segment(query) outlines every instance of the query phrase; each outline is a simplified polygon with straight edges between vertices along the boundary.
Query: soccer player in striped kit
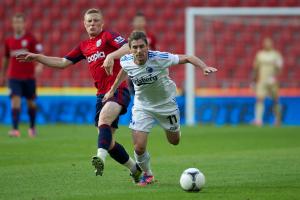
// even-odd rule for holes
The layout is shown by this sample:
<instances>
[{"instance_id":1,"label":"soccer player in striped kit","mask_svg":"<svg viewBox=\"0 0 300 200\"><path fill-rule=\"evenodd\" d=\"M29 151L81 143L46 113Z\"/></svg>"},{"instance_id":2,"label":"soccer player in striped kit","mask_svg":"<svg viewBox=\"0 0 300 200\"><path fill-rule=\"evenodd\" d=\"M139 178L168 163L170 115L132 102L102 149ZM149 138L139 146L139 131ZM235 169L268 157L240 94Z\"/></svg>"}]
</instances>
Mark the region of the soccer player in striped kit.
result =
<instances>
[{"instance_id":1,"label":"soccer player in striped kit","mask_svg":"<svg viewBox=\"0 0 300 200\"><path fill-rule=\"evenodd\" d=\"M37 54L29 53L21 55L17 58L24 61L37 61L51 67L60 68L64 68L76 63L83 59L87 60L90 73L94 80L95 87L97 88L97 100L96 107L95 124L98 128L98 147L97 154L92 159L92 164L95 168L96 175L102 175L103 173L105 161L108 154L115 160L129 169L132 177L135 182L138 182L141 174L139 167L134 160L130 158L124 147L115 141L113 134L118 127L118 123L119 115L124 114L127 110L128 105L130 101L130 97L126 82L122 82L115 93L114 97L102 104L102 99L105 93L109 90L115 79L121 67L118 59L123 55L129 51L127 41L117 33L103 29L104 21L101 11L97 9L88 9L84 15L84 25L90 38L81 42L63 58L46 56L41 54ZM107 69L112 70L108 72L105 70ZM113 75L108 75L108 73L113 73ZM116 62L113 61L117 58Z\"/></svg>"},{"instance_id":2,"label":"soccer player in striped kit","mask_svg":"<svg viewBox=\"0 0 300 200\"><path fill-rule=\"evenodd\" d=\"M38 53L42 51L42 46L31 33L27 32L25 28L25 16L21 13L16 13L12 18L12 24L14 35L9 37L5 40L4 50L5 54L3 58L1 74L0 73L1 84L3 84L6 70L7 72L8 81L8 85L10 92L11 103L12 123L12 129L9 133L9 136L14 137L20 137L19 125L21 105L21 97L25 97L27 102L29 121L30 126L28 132L29 137L35 137L37 132L35 127L36 115L36 105L35 101L36 95L36 76L40 73L42 69L42 65L40 64L35 65L34 63L25 63L19 62L16 58L17 55L28 51Z\"/></svg>"}]
</instances>

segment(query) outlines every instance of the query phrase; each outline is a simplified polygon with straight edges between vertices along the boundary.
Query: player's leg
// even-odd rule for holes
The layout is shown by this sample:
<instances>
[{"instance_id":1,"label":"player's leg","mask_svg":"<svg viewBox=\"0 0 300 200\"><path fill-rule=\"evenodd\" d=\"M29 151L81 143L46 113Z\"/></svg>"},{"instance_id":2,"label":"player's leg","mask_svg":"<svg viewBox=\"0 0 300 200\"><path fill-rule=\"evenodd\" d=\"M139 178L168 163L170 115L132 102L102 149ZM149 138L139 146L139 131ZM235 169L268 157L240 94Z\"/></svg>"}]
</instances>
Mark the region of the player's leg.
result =
<instances>
[{"instance_id":1,"label":"player's leg","mask_svg":"<svg viewBox=\"0 0 300 200\"><path fill-rule=\"evenodd\" d=\"M19 123L20 114L22 89L21 84L22 84L21 81L13 79L10 79L8 82L9 89L10 91L11 107L12 125L12 129L13 130L9 131L9 136L14 137L19 137L20 135L20 133L18 129Z\"/></svg>"},{"instance_id":2,"label":"player's leg","mask_svg":"<svg viewBox=\"0 0 300 200\"><path fill-rule=\"evenodd\" d=\"M132 130L132 135L134 147L134 156L135 158L137 163L140 167L144 173L140 181L139 181L138 185L143 186L150 184L154 182L154 177L151 168L150 159L150 155L148 151L147 150L147 141L150 130L153 126L154 122L155 122L153 117L146 112L140 109L134 108L132 110L132 120L129 126L133 131Z\"/></svg>"},{"instance_id":3,"label":"player's leg","mask_svg":"<svg viewBox=\"0 0 300 200\"><path fill-rule=\"evenodd\" d=\"M153 114L160 125L165 131L167 139L170 144L177 145L179 144L181 135L180 128L180 114L177 103L173 101L165 105L160 109L160 112L154 113Z\"/></svg>"},{"instance_id":4,"label":"player's leg","mask_svg":"<svg viewBox=\"0 0 300 200\"><path fill-rule=\"evenodd\" d=\"M24 88L23 87L24 94L22 94L26 97L27 101L27 104L29 120L29 126L28 133L29 137L35 137L36 135L35 123L36 119L36 113L37 107L35 102L36 94L36 81L34 80L27 80L23 86Z\"/></svg>"},{"instance_id":5,"label":"player's leg","mask_svg":"<svg viewBox=\"0 0 300 200\"><path fill-rule=\"evenodd\" d=\"M102 96L98 98L97 103L97 112L96 116L98 129L99 129L98 140L98 147L97 156L93 158L93 163L97 162L99 167L95 166L96 168L96 175L102 175L105 159L108 153L115 160L126 167L131 171L132 176L138 177L141 173L141 172L135 161L131 158L129 156L124 147L113 139L113 134L118 126L118 119L120 114L126 113L128 105L130 101L130 97L128 89L119 89L115 94L115 96L103 105L102 102Z\"/></svg>"},{"instance_id":6,"label":"player's leg","mask_svg":"<svg viewBox=\"0 0 300 200\"><path fill-rule=\"evenodd\" d=\"M256 87L256 97L255 112L255 116L254 125L258 126L262 126L263 124L263 120L264 106L264 102L267 91L265 84L261 83L258 83Z\"/></svg>"},{"instance_id":7,"label":"player's leg","mask_svg":"<svg viewBox=\"0 0 300 200\"><path fill-rule=\"evenodd\" d=\"M276 126L280 126L281 124L281 107L279 99L279 88L278 84L275 84L271 86L270 91L273 102L273 112L275 116L275 124Z\"/></svg>"}]
</instances>

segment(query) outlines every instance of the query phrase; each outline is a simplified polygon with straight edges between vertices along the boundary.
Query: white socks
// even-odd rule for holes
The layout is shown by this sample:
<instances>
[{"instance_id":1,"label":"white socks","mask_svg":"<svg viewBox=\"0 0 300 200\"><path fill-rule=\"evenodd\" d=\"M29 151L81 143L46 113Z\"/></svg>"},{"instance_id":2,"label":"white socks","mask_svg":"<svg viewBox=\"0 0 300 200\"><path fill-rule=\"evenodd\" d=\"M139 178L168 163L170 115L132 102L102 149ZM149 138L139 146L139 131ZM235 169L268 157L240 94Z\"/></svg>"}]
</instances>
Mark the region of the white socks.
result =
<instances>
[{"instance_id":1,"label":"white socks","mask_svg":"<svg viewBox=\"0 0 300 200\"><path fill-rule=\"evenodd\" d=\"M257 102L255 106L255 121L261 123L263 118L264 107L264 103L262 102Z\"/></svg>"},{"instance_id":2,"label":"white socks","mask_svg":"<svg viewBox=\"0 0 300 200\"><path fill-rule=\"evenodd\" d=\"M105 161L105 160L108 154L108 151L107 150L102 148L98 148L97 153L97 157L99 157L104 163Z\"/></svg>"},{"instance_id":3,"label":"white socks","mask_svg":"<svg viewBox=\"0 0 300 200\"><path fill-rule=\"evenodd\" d=\"M131 173L135 173L137 171L136 162L130 157L129 156L129 160L125 163L123 165L128 168L131 172Z\"/></svg>"},{"instance_id":4,"label":"white socks","mask_svg":"<svg viewBox=\"0 0 300 200\"><path fill-rule=\"evenodd\" d=\"M134 156L136 160L136 162L140 167L142 170L143 171L147 173L147 175L153 175L150 167L150 156L148 152L144 152L144 154L140 155L136 154L135 150L134 152Z\"/></svg>"}]
</instances>

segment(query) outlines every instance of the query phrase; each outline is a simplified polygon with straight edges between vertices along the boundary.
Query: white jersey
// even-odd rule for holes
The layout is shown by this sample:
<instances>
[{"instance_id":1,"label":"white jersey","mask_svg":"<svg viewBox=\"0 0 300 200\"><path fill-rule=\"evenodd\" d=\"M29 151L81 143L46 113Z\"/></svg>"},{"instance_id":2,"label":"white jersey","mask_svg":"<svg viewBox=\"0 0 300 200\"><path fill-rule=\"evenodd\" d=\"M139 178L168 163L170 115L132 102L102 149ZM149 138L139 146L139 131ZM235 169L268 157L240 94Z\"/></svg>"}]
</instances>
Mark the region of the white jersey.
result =
<instances>
[{"instance_id":1,"label":"white jersey","mask_svg":"<svg viewBox=\"0 0 300 200\"><path fill-rule=\"evenodd\" d=\"M168 67L175 65L179 63L179 56L167 52L151 51L149 49L148 55L148 59L144 65L138 65L134 63L134 58L132 54L128 54L124 56L120 59L121 66L131 79L134 85L135 92L134 103L135 108L143 108L151 110L168 103L173 100L176 96L176 86L174 82L170 79Z\"/></svg>"}]
</instances>

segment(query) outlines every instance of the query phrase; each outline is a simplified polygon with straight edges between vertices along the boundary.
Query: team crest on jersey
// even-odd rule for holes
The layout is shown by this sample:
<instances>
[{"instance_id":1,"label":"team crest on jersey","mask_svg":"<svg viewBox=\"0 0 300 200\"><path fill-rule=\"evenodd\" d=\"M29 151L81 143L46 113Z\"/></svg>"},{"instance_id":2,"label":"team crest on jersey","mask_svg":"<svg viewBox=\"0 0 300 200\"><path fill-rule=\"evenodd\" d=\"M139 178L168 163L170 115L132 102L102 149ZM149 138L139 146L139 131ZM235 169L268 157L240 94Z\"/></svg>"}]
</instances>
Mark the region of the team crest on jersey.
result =
<instances>
[{"instance_id":1,"label":"team crest on jersey","mask_svg":"<svg viewBox=\"0 0 300 200\"><path fill-rule=\"evenodd\" d=\"M146 70L148 73L152 73L153 72L153 68L149 67L147 67Z\"/></svg>"},{"instance_id":2,"label":"team crest on jersey","mask_svg":"<svg viewBox=\"0 0 300 200\"><path fill-rule=\"evenodd\" d=\"M21 41L21 45L22 47L26 47L28 45L28 41L24 39L24 40Z\"/></svg>"},{"instance_id":3,"label":"team crest on jersey","mask_svg":"<svg viewBox=\"0 0 300 200\"><path fill-rule=\"evenodd\" d=\"M114 41L119 44L123 42L124 41L126 40L122 37L120 36L119 36L115 38Z\"/></svg>"},{"instance_id":4,"label":"team crest on jersey","mask_svg":"<svg viewBox=\"0 0 300 200\"><path fill-rule=\"evenodd\" d=\"M102 42L102 40L100 38L98 41L97 39L96 46L96 47L100 47Z\"/></svg>"}]
</instances>

